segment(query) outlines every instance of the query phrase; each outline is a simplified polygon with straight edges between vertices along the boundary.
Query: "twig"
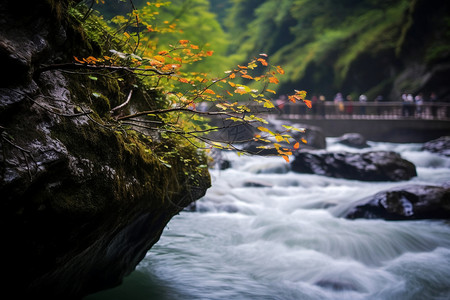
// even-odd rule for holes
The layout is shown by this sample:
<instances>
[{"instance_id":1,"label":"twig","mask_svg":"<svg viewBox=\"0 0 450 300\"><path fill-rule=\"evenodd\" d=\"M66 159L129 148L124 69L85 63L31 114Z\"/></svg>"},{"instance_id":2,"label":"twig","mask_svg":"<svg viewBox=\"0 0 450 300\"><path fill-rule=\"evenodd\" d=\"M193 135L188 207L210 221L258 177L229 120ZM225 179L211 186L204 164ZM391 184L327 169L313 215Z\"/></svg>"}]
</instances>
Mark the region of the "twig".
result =
<instances>
[{"instance_id":1,"label":"twig","mask_svg":"<svg viewBox=\"0 0 450 300\"><path fill-rule=\"evenodd\" d=\"M126 101L120 105L115 107L111 109L110 113L112 113L117 110L120 109L128 104L131 98L133 91L133 89L131 89L129 93Z\"/></svg>"}]
</instances>

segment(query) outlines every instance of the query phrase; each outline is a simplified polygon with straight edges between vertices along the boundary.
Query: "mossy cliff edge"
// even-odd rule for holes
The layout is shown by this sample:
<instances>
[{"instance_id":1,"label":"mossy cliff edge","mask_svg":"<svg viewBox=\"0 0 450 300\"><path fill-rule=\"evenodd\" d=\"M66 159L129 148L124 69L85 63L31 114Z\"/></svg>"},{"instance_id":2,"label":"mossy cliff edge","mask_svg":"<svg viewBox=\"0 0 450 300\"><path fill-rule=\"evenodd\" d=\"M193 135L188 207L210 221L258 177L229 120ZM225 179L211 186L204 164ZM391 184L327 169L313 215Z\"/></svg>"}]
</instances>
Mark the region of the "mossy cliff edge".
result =
<instances>
[{"instance_id":1,"label":"mossy cliff edge","mask_svg":"<svg viewBox=\"0 0 450 300\"><path fill-rule=\"evenodd\" d=\"M169 220L193 201L203 196L210 184L205 155L195 148L174 139L155 139L126 128L114 129L103 124L110 109L122 103L128 92L122 83L113 78L92 80L82 76L58 70L37 72L42 66L70 62L73 56L85 57L99 51L97 44L88 40L80 27L67 16L68 1L8 1L0 2L0 60L2 64L0 90L0 212L2 244L1 251L3 275L2 289L15 295L65 299L78 299L88 294L120 284L124 276L131 273L150 248L156 243ZM137 80L133 98L133 103L155 102L159 94L141 90ZM124 81L136 80L132 75ZM94 91L100 96L92 97Z\"/></svg>"}]
</instances>

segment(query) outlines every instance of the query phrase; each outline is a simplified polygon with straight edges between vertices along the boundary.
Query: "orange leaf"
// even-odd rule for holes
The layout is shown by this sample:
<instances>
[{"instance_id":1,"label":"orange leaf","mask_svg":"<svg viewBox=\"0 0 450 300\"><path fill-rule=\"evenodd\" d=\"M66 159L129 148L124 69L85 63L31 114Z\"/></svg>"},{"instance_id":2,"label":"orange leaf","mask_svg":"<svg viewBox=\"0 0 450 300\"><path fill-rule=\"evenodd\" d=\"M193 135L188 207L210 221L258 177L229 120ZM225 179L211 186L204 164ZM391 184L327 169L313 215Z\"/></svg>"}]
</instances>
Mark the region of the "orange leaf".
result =
<instances>
[{"instance_id":1,"label":"orange leaf","mask_svg":"<svg viewBox=\"0 0 450 300\"><path fill-rule=\"evenodd\" d=\"M235 73L231 73L229 76L229 78L233 79L234 77L235 79Z\"/></svg>"},{"instance_id":2,"label":"orange leaf","mask_svg":"<svg viewBox=\"0 0 450 300\"><path fill-rule=\"evenodd\" d=\"M243 69L247 69L247 67L246 66L242 66L238 65L239 68Z\"/></svg>"},{"instance_id":3,"label":"orange leaf","mask_svg":"<svg viewBox=\"0 0 450 300\"><path fill-rule=\"evenodd\" d=\"M86 63L85 62L79 59L75 56L73 56L76 61L82 64Z\"/></svg>"},{"instance_id":4,"label":"orange leaf","mask_svg":"<svg viewBox=\"0 0 450 300\"><path fill-rule=\"evenodd\" d=\"M168 51L161 51L157 53L160 55L164 55L168 54Z\"/></svg>"},{"instance_id":5,"label":"orange leaf","mask_svg":"<svg viewBox=\"0 0 450 300\"><path fill-rule=\"evenodd\" d=\"M308 108L312 108L312 102L309 100L305 100L307 99L303 100L303 101L307 106Z\"/></svg>"},{"instance_id":6,"label":"orange leaf","mask_svg":"<svg viewBox=\"0 0 450 300\"><path fill-rule=\"evenodd\" d=\"M196 45L192 45L191 43L190 47L193 49L198 49L200 48Z\"/></svg>"},{"instance_id":7,"label":"orange leaf","mask_svg":"<svg viewBox=\"0 0 450 300\"><path fill-rule=\"evenodd\" d=\"M235 90L234 92L242 95L243 94L244 94L248 91L244 90L246 89L240 86L238 86Z\"/></svg>"},{"instance_id":8,"label":"orange leaf","mask_svg":"<svg viewBox=\"0 0 450 300\"><path fill-rule=\"evenodd\" d=\"M214 52L215 51L210 50L212 51L207 51L206 54L208 56L212 56Z\"/></svg>"},{"instance_id":9,"label":"orange leaf","mask_svg":"<svg viewBox=\"0 0 450 300\"><path fill-rule=\"evenodd\" d=\"M293 147L295 148L293 149L299 149L300 145L299 142L296 142Z\"/></svg>"},{"instance_id":10,"label":"orange leaf","mask_svg":"<svg viewBox=\"0 0 450 300\"><path fill-rule=\"evenodd\" d=\"M276 94L276 91L270 89L266 89L266 91L271 93Z\"/></svg>"},{"instance_id":11,"label":"orange leaf","mask_svg":"<svg viewBox=\"0 0 450 300\"><path fill-rule=\"evenodd\" d=\"M279 82L279 80L275 77L274 76L269 78L269 82L272 83L278 84Z\"/></svg>"},{"instance_id":12,"label":"orange leaf","mask_svg":"<svg viewBox=\"0 0 450 300\"><path fill-rule=\"evenodd\" d=\"M285 74L285 72L282 68L281 66L277 66L276 69L277 67L277 72L280 74Z\"/></svg>"},{"instance_id":13,"label":"orange leaf","mask_svg":"<svg viewBox=\"0 0 450 300\"><path fill-rule=\"evenodd\" d=\"M214 91L210 89L207 89L203 92L206 93L210 94L215 95L215 92Z\"/></svg>"},{"instance_id":14,"label":"orange leaf","mask_svg":"<svg viewBox=\"0 0 450 300\"><path fill-rule=\"evenodd\" d=\"M241 76L242 78L253 79L253 77L249 75L245 74Z\"/></svg>"},{"instance_id":15,"label":"orange leaf","mask_svg":"<svg viewBox=\"0 0 450 300\"><path fill-rule=\"evenodd\" d=\"M289 157L284 155L282 156L285 160L285 161L289 163Z\"/></svg>"},{"instance_id":16,"label":"orange leaf","mask_svg":"<svg viewBox=\"0 0 450 300\"><path fill-rule=\"evenodd\" d=\"M266 60L262 58L258 58L257 60L264 66L268 66L268 64Z\"/></svg>"},{"instance_id":17,"label":"orange leaf","mask_svg":"<svg viewBox=\"0 0 450 300\"><path fill-rule=\"evenodd\" d=\"M301 138L301 141L306 144L307 144L307 140L303 138Z\"/></svg>"},{"instance_id":18,"label":"orange leaf","mask_svg":"<svg viewBox=\"0 0 450 300\"><path fill-rule=\"evenodd\" d=\"M182 45L190 43L189 42L189 40L180 40L179 43L180 44Z\"/></svg>"}]
</instances>

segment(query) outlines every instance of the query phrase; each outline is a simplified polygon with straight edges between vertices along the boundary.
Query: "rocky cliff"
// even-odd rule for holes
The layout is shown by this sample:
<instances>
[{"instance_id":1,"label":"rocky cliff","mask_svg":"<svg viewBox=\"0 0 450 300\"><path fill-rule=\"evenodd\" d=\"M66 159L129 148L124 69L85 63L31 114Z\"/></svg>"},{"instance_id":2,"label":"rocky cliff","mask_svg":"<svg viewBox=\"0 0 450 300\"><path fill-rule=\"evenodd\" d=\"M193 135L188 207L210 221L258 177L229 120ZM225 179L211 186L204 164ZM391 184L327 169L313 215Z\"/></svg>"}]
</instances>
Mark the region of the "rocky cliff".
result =
<instances>
[{"instance_id":1,"label":"rocky cliff","mask_svg":"<svg viewBox=\"0 0 450 300\"><path fill-rule=\"evenodd\" d=\"M139 81L131 75L119 81L105 76L92 81L78 72L45 69L46 66L71 62L74 55L84 57L100 53L99 45L88 39L82 29L67 13L72 1L8 1L0 2L0 61L2 65L0 87L0 212L2 244L1 250L3 278L2 289L5 293L11 291L19 298L26 296L67 299L78 299L88 294L119 284L124 276L130 273L158 239L169 220L191 202L203 196L210 183L205 156L195 148L175 140L153 138L114 123L109 114L110 109L122 103L128 94L123 81L137 87L133 95L133 103L154 103L158 95L139 88ZM167 151L178 155L166 156Z\"/></svg>"}]
</instances>

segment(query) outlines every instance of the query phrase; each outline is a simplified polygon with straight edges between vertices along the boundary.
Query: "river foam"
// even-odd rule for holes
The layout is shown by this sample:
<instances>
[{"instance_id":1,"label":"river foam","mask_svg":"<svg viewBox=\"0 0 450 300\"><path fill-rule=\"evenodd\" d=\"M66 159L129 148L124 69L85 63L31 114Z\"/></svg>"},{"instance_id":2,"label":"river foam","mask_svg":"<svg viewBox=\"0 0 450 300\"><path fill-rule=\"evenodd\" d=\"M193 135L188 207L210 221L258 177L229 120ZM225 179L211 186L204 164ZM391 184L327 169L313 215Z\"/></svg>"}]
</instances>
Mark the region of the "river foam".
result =
<instances>
[{"instance_id":1,"label":"river foam","mask_svg":"<svg viewBox=\"0 0 450 300\"><path fill-rule=\"evenodd\" d=\"M353 202L386 189L411 183L430 184L444 184L450 180L450 159L421 150L421 144L369 143L372 148L357 150L335 143L333 139L328 139L330 151L364 151L379 150L396 151L417 166L418 176L407 182L364 182L293 173L281 158L238 157L230 153L227 158L232 162L232 169L211 171L213 184L204 197L197 202L197 212L182 212L169 223L160 240L148 253L135 272L120 287L90 296L85 299L283 299L450 299L450 228L448 222L423 220L419 221L349 220L337 217L337 211Z\"/></svg>"}]
</instances>

